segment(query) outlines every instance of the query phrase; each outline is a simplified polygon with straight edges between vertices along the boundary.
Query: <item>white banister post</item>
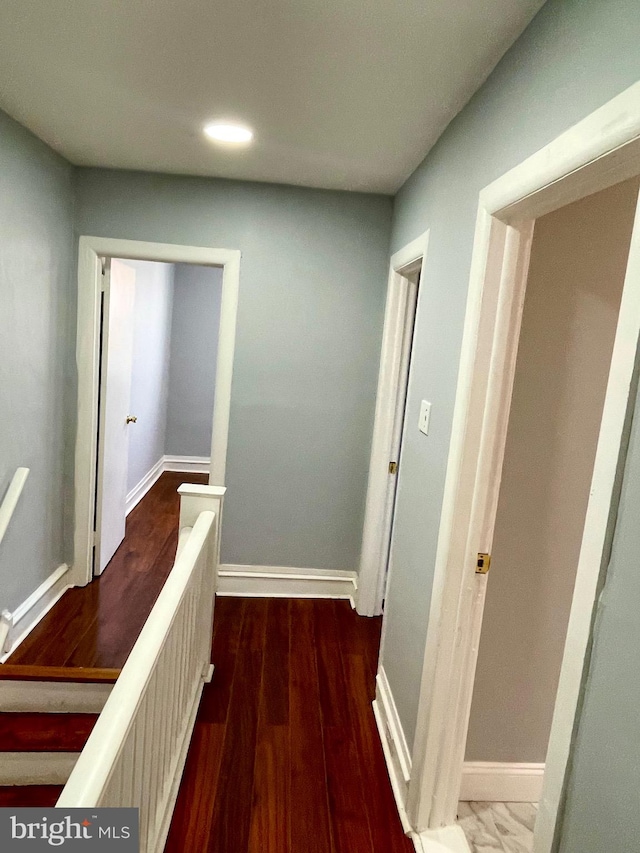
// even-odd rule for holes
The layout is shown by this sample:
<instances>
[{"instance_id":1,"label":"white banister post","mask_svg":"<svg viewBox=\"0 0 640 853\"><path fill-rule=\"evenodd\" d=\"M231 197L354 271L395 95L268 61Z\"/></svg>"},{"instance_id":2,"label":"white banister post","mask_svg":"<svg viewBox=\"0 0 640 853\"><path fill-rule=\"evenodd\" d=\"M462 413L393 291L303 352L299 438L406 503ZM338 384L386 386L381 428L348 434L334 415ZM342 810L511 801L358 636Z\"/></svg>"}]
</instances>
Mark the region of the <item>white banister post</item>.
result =
<instances>
[{"instance_id":1,"label":"white banister post","mask_svg":"<svg viewBox=\"0 0 640 853\"><path fill-rule=\"evenodd\" d=\"M210 680L212 672L210 661L212 644L213 622L213 615L218 579L218 570L220 558L220 544L224 497L226 492L226 487L191 484L183 484L177 489L180 496L180 513L179 528L193 527L199 515L204 511L212 511L215 515L215 536L209 547L210 556L206 584L206 588L203 592L205 597L205 610L202 629L206 631L207 657L204 676L206 680Z\"/></svg>"}]
</instances>

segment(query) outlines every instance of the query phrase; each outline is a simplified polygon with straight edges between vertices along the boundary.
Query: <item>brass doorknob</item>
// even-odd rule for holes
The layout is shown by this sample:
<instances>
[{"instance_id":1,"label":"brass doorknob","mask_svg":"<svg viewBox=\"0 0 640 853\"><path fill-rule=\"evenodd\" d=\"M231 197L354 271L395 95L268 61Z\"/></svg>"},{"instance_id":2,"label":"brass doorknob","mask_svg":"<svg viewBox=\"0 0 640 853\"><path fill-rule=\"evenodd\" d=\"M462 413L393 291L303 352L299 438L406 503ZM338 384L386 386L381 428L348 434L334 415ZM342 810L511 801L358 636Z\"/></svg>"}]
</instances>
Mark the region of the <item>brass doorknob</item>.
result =
<instances>
[{"instance_id":1,"label":"brass doorknob","mask_svg":"<svg viewBox=\"0 0 640 853\"><path fill-rule=\"evenodd\" d=\"M129 415L126 418L126 424L132 423L136 423L137 421L137 416Z\"/></svg>"}]
</instances>

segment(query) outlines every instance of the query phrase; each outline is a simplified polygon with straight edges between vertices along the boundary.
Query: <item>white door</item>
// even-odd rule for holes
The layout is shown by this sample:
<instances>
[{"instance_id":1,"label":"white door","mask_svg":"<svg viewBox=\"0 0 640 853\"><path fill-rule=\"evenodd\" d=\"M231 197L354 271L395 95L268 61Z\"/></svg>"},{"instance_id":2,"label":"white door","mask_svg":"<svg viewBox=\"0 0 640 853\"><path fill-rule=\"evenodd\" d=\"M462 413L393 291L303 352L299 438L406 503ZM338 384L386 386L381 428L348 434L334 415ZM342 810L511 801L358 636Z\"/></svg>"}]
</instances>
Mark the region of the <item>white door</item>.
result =
<instances>
[{"instance_id":1,"label":"white door","mask_svg":"<svg viewBox=\"0 0 640 853\"><path fill-rule=\"evenodd\" d=\"M397 385L393 423L393 433L389 471L389 481L386 498L383 540L383 558L386 564L385 571L380 575L377 600L384 602L392 558L397 489L397 481L400 467L402 440L405 419L411 357L417 306L418 291L421 267L414 272L406 275L409 285L404 314L401 353L397 378Z\"/></svg>"},{"instance_id":2,"label":"white door","mask_svg":"<svg viewBox=\"0 0 640 853\"><path fill-rule=\"evenodd\" d=\"M94 573L101 574L125 536L128 459L129 412L132 368L135 283L135 270L122 261L111 259L110 271L106 276L102 333L101 385L100 392L100 422L98 444L99 455L96 504L96 541Z\"/></svg>"}]
</instances>

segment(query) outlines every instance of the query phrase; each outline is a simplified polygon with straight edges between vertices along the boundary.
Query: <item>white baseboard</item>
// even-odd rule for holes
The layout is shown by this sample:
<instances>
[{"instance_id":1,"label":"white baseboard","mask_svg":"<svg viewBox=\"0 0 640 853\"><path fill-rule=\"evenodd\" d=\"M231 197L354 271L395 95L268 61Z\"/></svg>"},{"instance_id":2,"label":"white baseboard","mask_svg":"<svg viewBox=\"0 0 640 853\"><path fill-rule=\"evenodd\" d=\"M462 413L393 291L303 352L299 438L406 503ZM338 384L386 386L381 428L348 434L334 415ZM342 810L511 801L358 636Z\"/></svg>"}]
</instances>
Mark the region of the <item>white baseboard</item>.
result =
<instances>
[{"instance_id":1,"label":"white baseboard","mask_svg":"<svg viewBox=\"0 0 640 853\"><path fill-rule=\"evenodd\" d=\"M398 774L405 784L409 783L411 776L412 761L410 752L384 667L381 666L376 677L376 697L385 727L386 738L394 756L394 761L397 765Z\"/></svg>"},{"instance_id":2,"label":"white baseboard","mask_svg":"<svg viewBox=\"0 0 640 853\"><path fill-rule=\"evenodd\" d=\"M260 566L221 564L219 568L217 594L225 596L260 597L324 598L349 600L354 608L357 589L357 573L349 571L336 571L317 569L268 566Z\"/></svg>"},{"instance_id":3,"label":"white baseboard","mask_svg":"<svg viewBox=\"0 0 640 853\"><path fill-rule=\"evenodd\" d=\"M142 499L157 481L164 470L164 457L161 457L157 462L131 491L126 495L126 515L128 515Z\"/></svg>"},{"instance_id":4,"label":"white baseboard","mask_svg":"<svg viewBox=\"0 0 640 853\"><path fill-rule=\"evenodd\" d=\"M166 471L192 473L204 473L208 474L210 470L210 457L184 456L175 456L165 455L163 459L163 470Z\"/></svg>"},{"instance_id":5,"label":"white baseboard","mask_svg":"<svg viewBox=\"0 0 640 853\"><path fill-rule=\"evenodd\" d=\"M126 515L130 513L144 497L164 472L205 473L209 473L210 457L172 456L163 455L131 491L126 496Z\"/></svg>"},{"instance_id":6,"label":"white baseboard","mask_svg":"<svg viewBox=\"0 0 640 853\"><path fill-rule=\"evenodd\" d=\"M0 786L47 785L62 785L66 784L80 753L59 752L3 752L0 764Z\"/></svg>"},{"instance_id":7,"label":"white baseboard","mask_svg":"<svg viewBox=\"0 0 640 853\"><path fill-rule=\"evenodd\" d=\"M545 765L538 763L505 763L483 762L466 762L463 767L460 801L503 802L539 802L541 795Z\"/></svg>"},{"instance_id":8,"label":"white baseboard","mask_svg":"<svg viewBox=\"0 0 640 853\"><path fill-rule=\"evenodd\" d=\"M376 679L376 698L373 703L373 709L393 792L403 829L413 842L416 853L471 853L463 831L459 826L455 825L419 834L412 829L406 813L406 801L412 766L411 757L390 687L383 667L380 667Z\"/></svg>"},{"instance_id":9,"label":"white baseboard","mask_svg":"<svg viewBox=\"0 0 640 853\"><path fill-rule=\"evenodd\" d=\"M71 586L69 568L67 564L62 564L12 612L4 611L0 618L3 630L4 638L3 644L0 650L0 664L5 661L67 590Z\"/></svg>"},{"instance_id":10,"label":"white baseboard","mask_svg":"<svg viewBox=\"0 0 640 853\"><path fill-rule=\"evenodd\" d=\"M395 759L388 734L388 729L380 701L376 699L372 703L374 715L385 759L394 798L403 829L406 835L410 835L412 831L406 812L407 785L399 771L398 765Z\"/></svg>"}]
</instances>

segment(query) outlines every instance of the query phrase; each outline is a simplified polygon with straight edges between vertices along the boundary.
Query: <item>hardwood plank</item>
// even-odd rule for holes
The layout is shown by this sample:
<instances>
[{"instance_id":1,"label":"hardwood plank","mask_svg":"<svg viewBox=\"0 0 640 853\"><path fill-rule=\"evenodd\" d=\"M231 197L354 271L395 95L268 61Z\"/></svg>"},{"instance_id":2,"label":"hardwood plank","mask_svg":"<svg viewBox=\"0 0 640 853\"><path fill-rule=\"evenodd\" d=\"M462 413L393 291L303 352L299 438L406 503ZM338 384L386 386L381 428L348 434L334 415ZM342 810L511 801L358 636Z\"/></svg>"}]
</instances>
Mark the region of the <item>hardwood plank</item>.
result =
<instances>
[{"instance_id":1,"label":"hardwood plank","mask_svg":"<svg viewBox=\"0 0 640 853\"><path fill-rule=\"evenodd\" d=\"M67 591L8 660L8 664L30 664L50 666L96 666L116 669L122 665L134 643L165 581L172 564L176 546L179 514L179 497L176 490L182 482L207 483L206 475L167 472L163 474L149 492L128 517L125 539L101 576L85 587Z\"/></svg>"},{"instance_id":2,"label":"hardwood plank","mask_svg":"<svg viewBox=\"0 0 640 853\"><path fill-rule=\"evenodd\" d=\"M368 853L383 849L374 846L369 823L368 811L365 804L365 799L368 794L368 780L362 778L358 752L352 732L349 728L332 726L324 729L324 746L327 771L327 784L334 842L337 853Z\"/></svg>"},{"instance_id":3,"label":"hardwood plank","mask_svg":"<svg viewBox=\"0 0 640 853\"><path fill-rule=\"evenodd\" d=\"M227 727L213 818L207 849L212 853L243 853L247 850L250 830L255 761L257 725L262 672L263 650L256 648L259 636L264 641L266 626L266 607L260 606L258 599L246 613L242 626L229 706Z\"/></svg>"},{"instance_id":4,"label":"hardwood plank","mask_svg":"<svg viewBox=\"0 0 640 853\"><path fill-rule=\"evenodd\" d=\"M346 679L350 686L350 707L354 729L355 742L359 755L359 761L366 791L365 808L367 809L374 850L387 851L387 853L414 853L413 843L403 832L389 780L384 757L371 706L368 701L363 701L363 697L368 697L371 679L369 668L364 655L347 654L343 657Z\"/></svg>"},{"instance_id":5,"label":"hardwood plank","mask_svg":"<svg viewBox=\"0 0 640 853\"><path fill-rule=\"evenodd\" d=\"M199 711L199 719L206 722L222 724L226 722L230 703L232 686L245 610L245 599L230 597L223 597L216 600L214 616L214 631L212 647L212 661L214 665L214 675L211 683L205 685Z\"/></svg>"},{"instance_id":6,"label":"hardwood plank","mask_svg":"<svg viewBox=\"0 0 640 853\"><path fill-rule=\"evenodd\" d=\"M324 726L337 726L344 727L348 725L348 706L346 689L335 609L331 601L317 600L313 602L314 624L314 643L316 654L320 703L322 714L322 722Z\"/></svg>"},{"instance_id":7,"label":"hardwood plank","mask_svg":"<svg viewBox=\"0 0 640 853\"><path fill-rule=\"evenodd\" d=\"M262 712L266 725L286 725L289 721L289 655L290 633L290 600L274 598L269 600L268 605L265 655L263 675L263 705Z\"/></svg>"},{"instance_id":8,"label":"hardwood plank","mask_svg":"<svg viewBox=\"0 0 640 853\"><path fill-rule=\"evenodd\" d=\"M107 683L115 683L122 670L113 668L75 667L64 667L21 665L12 665L5 663L0 666L0 680L9 680L51 682Z\"/></svg>"},{"instance_id":9,"label":"hardwood plank","mask_svg":"<svg viewBox=\"0 0 640 853\"><path fill-rule=\"evenodd\" d=\"M291 600L290 662L290 744L291 766L290 781L291 847L293 851L303 850L307 853L330 853L335 849L332 842L321 719L320 697L314 646L313 600Z\"/></svg>"},{"instance_id":10,"label":"hardwood plank","mask_svg":"<svg viewBox=\"0 0 640 853\"><path fill-rule=\"evenodd\" d=\"M97 720L97 714L45 713L0 713L0 752L78 752L82 750Z\"/></svg>"},{"instance_id":11,"label":"hardwood plank","mask_svg":"<svg viewBox=\"0 0 640 853\"><path fill-rule=\"evenodd\" d=\"M45 785L35 785L31 786L0 786L0 807L12 807L16 808L25 807L54 807L63 789L63 786Z\"/></svg>"},{"instance_id":12,"label":"hardwood plank","mask_svg":"<svg viewBox=\"0 0 640 853\"><path fill-rule=\"evenodd\" d=\"M288 725L270 725L266 720L266 709L263 701L262 709L264 713L259 722L256 744L256 755L248 848L249 853L288 853L296 848L291 847L291 818L289 779L290 775L290 745Z\"/></svg>"},{"instance_id":13,"label":"hardwood plank","mask_svg":"<svg viewBox=\"0 0 640 853\"><path fill-rule=\"evenodd\" d=\"M164 853L184 853L187 842L194 851L206 851L213 818L225 732L225 725L204 723L199 721L195 727L167 842Z\"/></svg>"}]
</instances>

